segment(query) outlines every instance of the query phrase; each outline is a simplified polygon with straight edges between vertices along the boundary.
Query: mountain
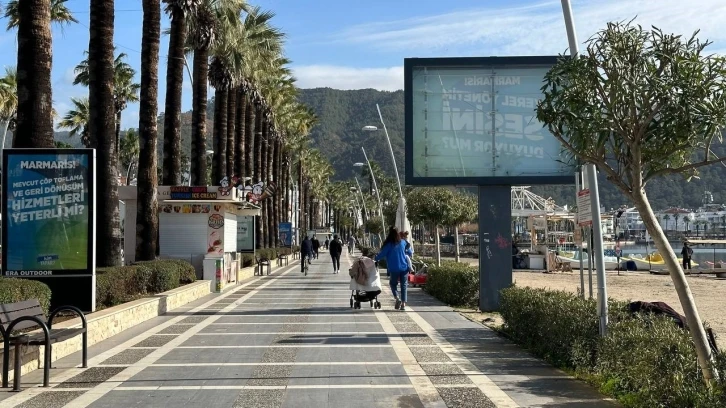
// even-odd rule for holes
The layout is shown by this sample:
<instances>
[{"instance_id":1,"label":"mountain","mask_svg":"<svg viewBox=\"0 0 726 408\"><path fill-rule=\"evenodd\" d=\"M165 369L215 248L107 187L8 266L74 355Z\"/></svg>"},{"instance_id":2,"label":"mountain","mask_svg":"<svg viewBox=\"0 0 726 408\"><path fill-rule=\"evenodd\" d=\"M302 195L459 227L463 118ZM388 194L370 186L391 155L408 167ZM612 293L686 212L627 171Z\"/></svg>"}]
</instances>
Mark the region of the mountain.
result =
<instances>
[{"instance_id":1,"label":"mountain","mask_svg":"<svg viewBox=\"0 0 726 408\"><path fill-rule=\"evenodd\" d=\"M388 145L376 109L378 103L390 137L400 176L404 177L404 104L402 91L390 92L371 89L353 90L339 90L328 88L300 89L299 100L312 108L318 116L318 123L311 131L313 146L317 148L329 159L335 170L335 180L350 179L360 171L352 164L366 161L360 147L364 147L369 159L378 163L389 175L393 176L393 166ZM700 178L688 182L681 176L664 177L650 181L647 187L648 196L654 209L662 209L673 207L698 208L705 190L711 191L716 203L726 203L726 192L721 181L726 179L726 166L714 165L701 170ZM558 205L574 206L575 202L575 186L533 186L532 191L546 198L552 197ZM601 206L609 209L628 204L626 198L601 174L599 180ZM188 155L190 151L191 129L191 111L182 114L182 140L184 153ZM208 147L212 149L213 100L209 101L208 108L207 139ZM69 139L66 132L57 132L55 138L79 147L81 142L76 138ZM162 147L163 123L163 113L159 114L159 151ZM379 127L377 132L364 132L361 128L368 125ZM726 147L716 148L716 154L726 154Z\"/></svg>"}]
</instances>

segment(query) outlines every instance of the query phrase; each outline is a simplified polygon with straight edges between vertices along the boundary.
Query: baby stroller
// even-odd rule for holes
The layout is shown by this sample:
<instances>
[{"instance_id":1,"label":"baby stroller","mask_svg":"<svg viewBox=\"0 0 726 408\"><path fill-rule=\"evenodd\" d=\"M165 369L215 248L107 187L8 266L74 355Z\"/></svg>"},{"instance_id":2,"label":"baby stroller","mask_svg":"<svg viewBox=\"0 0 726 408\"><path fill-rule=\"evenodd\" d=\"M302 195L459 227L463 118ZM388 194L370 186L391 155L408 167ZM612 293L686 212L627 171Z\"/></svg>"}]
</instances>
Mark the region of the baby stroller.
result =
<instances>
[{"instance_id":1,"label":"baby stroller","mask_svg":"<svg viewBox=\"0 0 726 408\"><path fill-rule=\"evenodd\" d=\"M415 272L408 275L408 283L413 287L421 286L425 286L427 279L428 265L423 262L419 260L412 260L412 264Z\"/></svg>"},{"instance_id":2,"label":"baby stroller","mask_svg":"<svg viewBox=\"0 0 726 408\"><path fill-rule=\"evenodd\" d=\"M350 307L354 309L361 309L361 302L369 302L371 307L375 309L381 309L381 304L377 298L381 291L381 287L380 276L376 264L372 259L362 256L355 261L349 271L351 295L350 300Z\"/></svg>"}]
</instances>

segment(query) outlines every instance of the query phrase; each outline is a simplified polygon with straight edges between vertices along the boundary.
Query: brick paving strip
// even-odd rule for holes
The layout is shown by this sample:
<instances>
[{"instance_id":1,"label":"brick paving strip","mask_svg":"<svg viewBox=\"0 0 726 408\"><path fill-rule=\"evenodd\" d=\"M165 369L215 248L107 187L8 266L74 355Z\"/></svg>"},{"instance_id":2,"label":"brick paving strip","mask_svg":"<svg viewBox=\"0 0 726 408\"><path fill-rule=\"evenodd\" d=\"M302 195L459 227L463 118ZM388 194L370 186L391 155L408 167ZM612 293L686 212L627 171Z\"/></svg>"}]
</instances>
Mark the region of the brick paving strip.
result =
<instances>
[{"instance_id":1,"label":"brick paving strip","mask_svg":"<svg viewBox=\"0 0 726 408\"><path fill-rule=\"evenodd\" d=\"M3 401L3 407L34 408L86 407L172 350L177 346L219 318L224 313L253 296L260 290L270 285L278 279L294 270L294 266L285 270L282 274L259 278L238 286L186 312L194 314L190 316L177 316L153 328L88 360L90 368L72 368L51 378L56 385L51 388L36 387L28 389ZM160 335L164 331L176 325L187 326L184 332L178 336ZM214 306L229 298L235 300L218 311ZM97 367L100 365L113 365L108 367Z\"/></svg>"}]
</instances>

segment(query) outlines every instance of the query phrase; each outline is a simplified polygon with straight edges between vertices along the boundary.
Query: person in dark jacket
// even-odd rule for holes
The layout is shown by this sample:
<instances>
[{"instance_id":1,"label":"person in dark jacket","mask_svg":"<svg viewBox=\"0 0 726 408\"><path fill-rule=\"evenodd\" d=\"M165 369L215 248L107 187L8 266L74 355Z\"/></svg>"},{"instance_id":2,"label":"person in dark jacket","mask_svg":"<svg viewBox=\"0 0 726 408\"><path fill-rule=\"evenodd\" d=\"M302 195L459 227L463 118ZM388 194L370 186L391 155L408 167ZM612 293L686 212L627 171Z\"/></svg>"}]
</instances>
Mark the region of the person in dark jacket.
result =
<instances>
[{"instance_id":1,"label":"person in dark jacket","mask_svg":"<svg viewBox=\"0 0 726 408\"><path fill-rule=\"evenodd\" d=\"M326 238L326 240L324 242L324 247L327 251L329 249L330 239Z\"/></svg>"},{"instance_id":2,"label":"person in dark jacket","mask_svg":"<svg viewBox=\"0 0 726 408\"><path fill-rule=\"evenodd\" d=\"M342 252L342 248L343 244L336 234L333 239L329 244L329 251L332 259L334 271L333 273L339 273L340 265L340 259Z\"/></svg>"},{"instance_id":3,"label":"person in dark jacket","mask_svg":"<svg viewBox=\"0 0 726 408\"><path fill-rule=\"evenodd\" d=\"M691 260L693 253L693 249L689 246L687 242L684 242L683 247L681 252L683 264L683 269L686 270L686 269L691 270Z\"/></svg>"},{"instance_id":4,"label":"person in dark jacket","mask_svg":"<svg viewBox=\"0 0 726 408\"><path fill-rule=\"evenodd\" d=\"M307 259L308 264L312 263L310 260L312 256L312 243L309 237L306 236L302 243L300 247L301 255L301 272L304 272L305 268L305 260Z\"/></svg>"},{"instance_id":5,"label":"person in dark jacket","mask_svg":"<svg viewBox=\"0 0 726 408\"><path fill-rule=\"evenodd\" d=\"M393 296L396 298L395 309L405 310L405 305L407 301L407 289L409 266L407 255L412 256L411 249L406 249L406 241L402 240L396 228L390 228L388 235L379 253L375 256L375 261L386 260L387 270L390 279L389 282ZM399 298L397 289L399 280L401 285L400 298Z\"/></svg>"},{"instance_id":6,"label":"person in dark jacket","mask_svg":"<svg viewBox=\"0 0 726 408\"><path fill-rule=\"evenodd\" d=\"M315 235L314 237L313 235L312 242L313 259L318 259L319 250L320 246L320 242Z\"/></svg>"}]
</instances>

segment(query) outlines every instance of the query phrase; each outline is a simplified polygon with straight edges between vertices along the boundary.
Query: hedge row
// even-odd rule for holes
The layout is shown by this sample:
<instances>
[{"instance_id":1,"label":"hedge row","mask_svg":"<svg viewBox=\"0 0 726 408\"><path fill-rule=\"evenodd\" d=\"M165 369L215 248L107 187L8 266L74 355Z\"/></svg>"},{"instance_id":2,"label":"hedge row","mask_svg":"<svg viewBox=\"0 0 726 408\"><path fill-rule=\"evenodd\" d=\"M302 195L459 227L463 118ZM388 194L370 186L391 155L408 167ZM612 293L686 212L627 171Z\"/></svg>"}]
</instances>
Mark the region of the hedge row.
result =
<instances>
[{"instance_id":1,"label":"hedge row","mask_svg":"<svg viewBox=\"0 0 726 408\"><path fill-rule=\"evenodd\" d=\"M38 299L46 314L49 312L51 292L49 287L43 283L29 279L13 278L8 278L0 277L0 304L13 303L33 299Z\"/></svg>"},{"instance_id":2,"label":"hedge row","mask_svg":"<svg viewBox=\"0 0 726 408\"><path fill-rule=\"evenodd\" d=\"M472 266L467 264L450 261L442 261L440 266L436 266L434 262L429 262L425 261L428 265L428 274L425 288L425 291L443 302L453 306L461 306L474 307L478 305L479 295L479 277L478 268Z\"/></svg>"},{"instance_id":3,"label":"hedge row","mask_svg":"<svg viewBox=\"0 0 726 408\"><path fill-rule=\"evenodd\" d=\"M694 346L689 333L678 327L668 318L649 315L628 315L626 302L609 301L610 310L608 332L604 338L599 336L599 324L595 300L581 298L568 292L512 287L501 291L500 311L505 323L503 329L513 340L556 366L574 371L598 386L603 393L614 396L627 407L726 407L726 383L721 382L709 390L705 385L698 364ZM717 368L723 377L726 373L726 353L721 352L716 355Z\"/></svg>"},{"instance_id":4,"label":"hedge row","mask_svg":"<svg viewBox=\"0 0 726 408\"><path fill-rule=\"evenodd\" d=\"M186 261L166 259L141 262L128 266L101 268L96 269L96 307L109 307L139 298L147 294L155 294L174 289L183 284L194 282L196 278L196 273L194 267Z\"/></svg>"}]
</instances>

